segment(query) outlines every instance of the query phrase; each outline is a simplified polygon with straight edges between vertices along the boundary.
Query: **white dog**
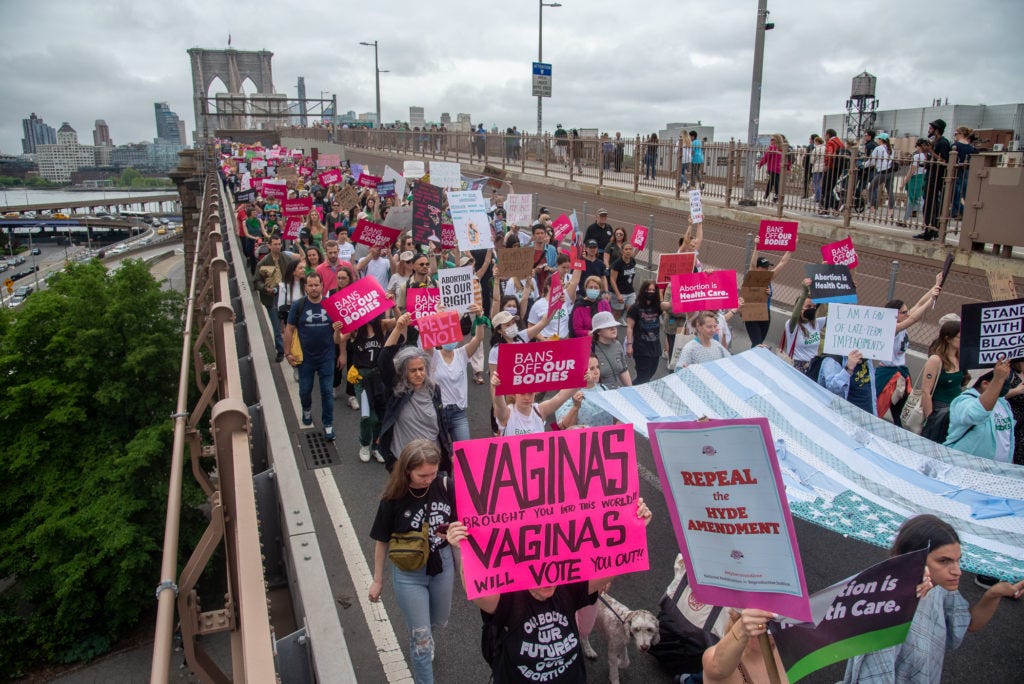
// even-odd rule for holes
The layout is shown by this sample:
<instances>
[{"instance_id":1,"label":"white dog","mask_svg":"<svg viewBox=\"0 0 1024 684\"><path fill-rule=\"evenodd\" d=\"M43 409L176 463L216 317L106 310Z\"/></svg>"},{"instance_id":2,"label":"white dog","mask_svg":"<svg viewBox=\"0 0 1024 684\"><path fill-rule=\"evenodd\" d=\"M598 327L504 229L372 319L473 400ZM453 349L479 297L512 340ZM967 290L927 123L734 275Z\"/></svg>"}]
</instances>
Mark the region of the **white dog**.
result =
<instances>
[{"instance_id":1,"label":"white dog","mask_svg":"<svg viewBox=\"0 0 1024 684\"><path fill-rule=\"evenodd\" d=\"M619 684L619 669L629 667L628 643L632 639L639 651L646 652L660 641L658 618L648 610L630 610L607 593L600 595L597 604L598 609L594 627L604 635L608 649L609 677L611 684ZM583 649L587 658L596 659L597 655L586 637L583 641Z\"/></svg>"}]
</instances>

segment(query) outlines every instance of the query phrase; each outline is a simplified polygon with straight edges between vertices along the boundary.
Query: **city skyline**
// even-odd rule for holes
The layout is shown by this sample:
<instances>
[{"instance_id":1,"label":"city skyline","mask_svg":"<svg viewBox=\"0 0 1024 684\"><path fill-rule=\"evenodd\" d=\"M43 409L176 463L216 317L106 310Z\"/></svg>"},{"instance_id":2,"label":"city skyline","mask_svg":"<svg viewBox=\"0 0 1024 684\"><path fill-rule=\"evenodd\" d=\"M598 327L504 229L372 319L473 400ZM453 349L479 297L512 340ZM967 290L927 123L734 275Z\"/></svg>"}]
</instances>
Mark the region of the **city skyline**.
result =
<instances>
[{"instance_id":1,"label":"city skyline","mask_svg":"<svg viewBox=\"0 0 1024 684\"><path fill-rule=\"evenodd\" d=\"M0 106L0 152L19 154L23 132L20 121L33 111L48 121L68 121L84 132L95 119L105 119L116 140L151 140L153 102L165 102L184 119L188 143L195 128L187 53L189 47L225 48L230 33L234 49L274 51L275 90L295 98L297 77L304 76L308 97L338 95L339 111L374 111L373 51L358 42L379 40L381 79L381 108L384 121L407 120L410 106L424 107L426 122L438 121L442 112L472 111L475 123L535 131L536 101L531 92L530 63L537 59L537 4L523 1L510 8L477 7L470 12L461 4L440 0L429 5L404 0L357 10L364 29L341 41L311 27L344 24L350 16L342 7L324 6L311 13L270 5L251 17L232 8L184 0L180 3L87 4L56 1L30 7L3 5L0 15L14 31L0 63L7 94ZM820 3L808 12L797 0L770 0L770 19L776 26L766 37L760 132L780 131L797 141L820 129L823 115L843 111L853 77L865 69L878 77L877 97L883 109L927 106L937 97L957 105L1024 102L1024 85L1019 78L1024 56L1016 50L1013 29L1024 17L1024 5L1003 0L983 0L972 6L971 15L993 23L967 37L953 32L963 5L946 1ZM715 127L718 140L746 139L756 3L752 0L713 7L691 1L654 0L627 18L615 2L567 2L544 11L544 61L552 64L553 97L544 100L544 129L552 131L557 123L631 135L659 130L672 121L700 121ZM57 18L79 30L68 40L53 41L52 22ZM181 24L190 30L166 31Z\"/></svg>"}]
</instances>

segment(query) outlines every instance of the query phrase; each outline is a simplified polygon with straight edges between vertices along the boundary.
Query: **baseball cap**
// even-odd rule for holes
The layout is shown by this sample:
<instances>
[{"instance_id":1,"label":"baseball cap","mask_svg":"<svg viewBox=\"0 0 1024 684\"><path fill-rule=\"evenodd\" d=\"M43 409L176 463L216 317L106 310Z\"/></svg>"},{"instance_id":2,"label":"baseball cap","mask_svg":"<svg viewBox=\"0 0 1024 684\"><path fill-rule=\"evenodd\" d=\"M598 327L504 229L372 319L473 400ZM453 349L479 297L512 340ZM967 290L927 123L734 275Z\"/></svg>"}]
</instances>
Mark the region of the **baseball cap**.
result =
<instances>
[{"instance_id":1,"label":"baseball cap","mask_svg":"<svg viewBox=\"0 0 1024 684\"><path fill-rule=\"evenodd\" d=\"M463 256L460 260L460 266L465 266L472 262L473 262L473 258L470 256Z\"/></svg>"},{"instance_id":2,"label":"baseball cap","mask_svg":"<svg viewBox=\"0 0 1024 684\"><path fill-rule=\"evenodd\" d=\"M586 241L585 246L590 247L598 247L599 245L598 241L597 240L592 238Z\"/></svg>"},{"instance_id":3,"label":"baseball cap","mask_svg":"<svg viewBox=\"0 0 1024 684\"><path fill-rule=\"evenodd\" d=\"M603 208L598 210L597 215L608 215L608 211L607 210Z\"/></svg>"},{"instance_id":4,"label":"baseball cap","mask_svg":"<svg viewBox=\"0 0 1024 684\"><path fill-rule=\"evenodd\" d=\"M507 311L501 311L492 318L492 326L499 327L515 320L515 316Z\"/></svg>"},{"instance_id":5,"label":"baseball cap","mask_svg":"<svg viewBox=\"0 0 1024 684\"><path fill-rule=\"evenodd\" d=\"M886 133L880 133L875 137L880 140L888 140L890 136Z\"/></svg>"},{"instance_id":6,"label":"baseball cap","mask_svg":"<svg viewBox=\"0 0 1024 684\"><path fill-rule=\"evenodd\" d=\"M772 264L767 258L763 257L759 257L756 262L756 266L759 268L771 268Z\"/></svg>"}]
</instances>

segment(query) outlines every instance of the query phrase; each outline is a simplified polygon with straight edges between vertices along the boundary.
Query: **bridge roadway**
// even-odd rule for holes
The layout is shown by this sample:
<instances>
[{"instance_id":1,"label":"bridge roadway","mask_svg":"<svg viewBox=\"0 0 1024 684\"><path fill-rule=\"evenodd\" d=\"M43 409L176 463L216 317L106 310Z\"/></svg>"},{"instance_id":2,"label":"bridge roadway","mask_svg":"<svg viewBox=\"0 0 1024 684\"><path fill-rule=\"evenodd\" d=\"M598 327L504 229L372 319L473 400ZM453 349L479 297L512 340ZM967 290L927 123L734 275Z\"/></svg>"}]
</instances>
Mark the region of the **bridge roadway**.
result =
<instances>
[{"instance_id":1,"label":"bridge roadway","mask_svg":"<svg viewBox=\"0 0 1024 684\"><path fill-rule=\"evenodd\" d=\"M177 192L157 195L132 196L117 198L54 202L14 205L0 206L0 214L9 212L44 211L59 211L67 208L72 214L74 209L103 207L109 210L113 207L128 208L138 204L141 208L144 204L161 203L180 203L180 198Z\"/></svg>"}]
</instances>

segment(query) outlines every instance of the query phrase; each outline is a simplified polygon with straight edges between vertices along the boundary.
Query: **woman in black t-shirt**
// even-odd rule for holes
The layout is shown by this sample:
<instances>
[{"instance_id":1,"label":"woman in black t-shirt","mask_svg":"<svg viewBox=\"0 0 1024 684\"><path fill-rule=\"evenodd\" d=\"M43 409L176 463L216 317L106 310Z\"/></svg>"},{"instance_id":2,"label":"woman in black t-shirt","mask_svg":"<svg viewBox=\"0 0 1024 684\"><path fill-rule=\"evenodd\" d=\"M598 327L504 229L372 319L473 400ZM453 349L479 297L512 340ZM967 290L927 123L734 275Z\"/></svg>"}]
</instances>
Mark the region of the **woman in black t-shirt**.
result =
<instances>
[{"instance_id":1,"label":"woman in black t-shirt","mask_svg":"<svg viewBox=\"0 0 1024 684\"><path fill-rule=\"evenodd\" d=\"M454 574L453 554L443 533L455 518L454 493L447 478L437 479L441 456L435 440L416 439L409 442L403 449L383 493L370 534L375 541L373 580L368 591L371 602L378 602L382 593L385 562L391 565L395 597L404 616L410 634L410 659L415 684L433 684L432 664L434 653L433 627L445 627L450 614ZM388 560L391 534L421 530L424 524L428 526L429 553L425 566L413 571L402 570Z\"/></svg>"},{"instance_id":2,"label":"woman in black t-shirt","mask_svg":"<svg viewBox=\"0 0 1024 684\"><path fill-rule=\"evenodd\" d=\"M636 302L627 312L627 330L625 350L635 361L637 373L632 385L643 384L652 378L657 369L658 361L661 355L660 328L661 307L659 294L656 283L650 279L641 284Z\"/></svg>"}]
</instances>

